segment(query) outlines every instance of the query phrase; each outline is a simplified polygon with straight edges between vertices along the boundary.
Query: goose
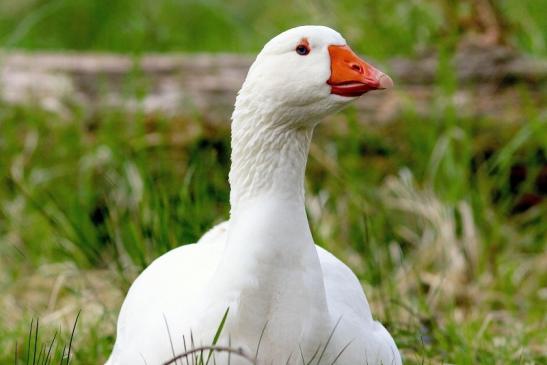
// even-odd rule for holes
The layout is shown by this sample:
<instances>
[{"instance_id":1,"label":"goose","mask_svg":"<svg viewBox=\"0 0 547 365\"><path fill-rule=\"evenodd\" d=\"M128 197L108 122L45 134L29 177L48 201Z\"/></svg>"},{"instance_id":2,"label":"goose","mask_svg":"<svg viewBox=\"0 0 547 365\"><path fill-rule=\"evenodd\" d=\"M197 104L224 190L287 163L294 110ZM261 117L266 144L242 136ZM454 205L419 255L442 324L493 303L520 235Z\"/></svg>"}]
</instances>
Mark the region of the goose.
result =
<instances>
[{"instance_id":1,"label":"goose","mask_svg":"<svg viewBox=\"0 0 547 365\"><path fill-rule=\"evenodd\" d=\"M248 364L251 357L258 364L401 364L401 357L394 340L382 324L374 320L364 292L355 274L335 256L315 244L309 226L304 203L304 178L308 152L314 129L324 117L339 110L368 91L393 87L390 77L359 58L337 31L324 26L299 26L277 35L265 45L250 68L236 99L231 126L230 219L212 228L197 243L183 245L157 258L138 277L130 288L120 310L115 345L106 365L163 364L192 347L217 345L237 350L248 356L235 356L227 351L215 353L215 364Z\"/></svg>"}]
</instances>

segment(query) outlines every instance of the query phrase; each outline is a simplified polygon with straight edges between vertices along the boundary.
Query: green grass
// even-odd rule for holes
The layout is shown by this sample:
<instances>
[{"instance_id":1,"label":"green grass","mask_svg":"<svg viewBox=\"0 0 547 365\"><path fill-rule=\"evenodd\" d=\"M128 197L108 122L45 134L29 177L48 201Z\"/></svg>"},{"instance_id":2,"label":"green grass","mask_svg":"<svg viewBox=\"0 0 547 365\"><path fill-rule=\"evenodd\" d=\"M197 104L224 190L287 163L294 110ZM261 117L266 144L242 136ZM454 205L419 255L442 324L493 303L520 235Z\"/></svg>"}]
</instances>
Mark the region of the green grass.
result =
<instances>
[{"instance_id":1,"label":"green grass","mask_svg":"<svg viewBox=\"0 0 547 365\"><path fill-rule=\"evenodd\" d=\"M429 118L422 118L409 108L394 124L373 126L361 124L350 107L338 121L330 120L318 127L307 171L307 208L315 239L350 265L362 280L376 317L386 324L410 364L454 363L459 364L541 364L547 361L545 305L547 301L547 207L536 180L546 162L547 122L544 111L517 104L522 121L509 125L488 117L469 119L448 103L457 84L449 67L441 67L434 87L439 91ZM135 276L155 257L181 244L196 241L208 228L228 217L229 124L212 125L198 117L170 119L108 109L94 112L74 108L62 117L30 106L20 107L0 104L0 364L13 363L17 343L20 363L26 363L27 349L31 320L40 318L39 350L57 334L54 362L60 362L77 314L81 310L73 346L72 364L100 363L106 359L113 345L117 312L125 292ZM413 54L423 48L440 47L449 59L454 39L460 39L461 29L446 20L442 2L356 1L322 2L266 2L176 1L148 1L1 1L0 6L0 44L14 48L92 50L140 53L147 51L222 51L255 52L272 34L299 23L321 23L337 27L361 52L379 58ZM499 2L510 24L509 41L523 51L545 56L546 19L542 2L509 0ZM542 195L544 202L521 213L516 208L525 194ZM526 167L527 177L516 184L513 174L516 165ZM452 5L452 14L466 14L466 5Z\"/></svg>"},{"instance_id":2,"label":"green grass","mask_svg":"<svg viewBox=\"0 0 547 365\"><path fill-rule=\"evenodd\" d=\"M546 208L543 203L519 215L510 211L523 192L532 191L537 172L545 162L546 121L532 111L521 126L499 126L495 120L467 120L457 117L451 122L421 119L411 113L392 125L366 128L355 120L353 111L348 109L343 127L328 121L318 129L308 170L308 211L316 240L349 262L364 283L377 316L390 328L410 363L445 361L455 363L540 363L545 360L545 291ZM23 341L31 318L61 311L43 326L52 329L62 322L66 332L80 308L83 316L76 333L74 363L98 362L105 359L113 343L115 317L120 301L132 278L156 256L182 243L196 241L209 226L228 217L228 128L212 129L203 121L189 119L163 120L105 110L99 115L85 117L76 112L67 121L39 110L2 106L1 145L0 223L3 305L0 329L0 347L11 349L0 356L0 364L12 360L14 343ZM509 168L518 162L526 165L532 173L516 192L510 187ZM198 124L199 130L191 141L180 145L173 136L187 131L189 124ZM69 277L56 294L58 304L47 307L56 278ZM495 144L495 152L486 159L483 153Z\"/></svg>"},{"instance_id":3,"label":"green grass","mask_svg":"<svg viewBox=\"0 0 547 365\"><path fill-rule=\"evenodd\" d=\"M191 0L29 0L24 1L4 0L0 5L0 43L7 47L41 49L97 50L136 53L155 51L210 51L255 52L260 49L266 40L283 30L300 24L322 24L334 27L344 34L352 45L370 57L382 58L411 54L437 44L441 44L462 34L465 26L471 23L469 1L454 2L446 0L429 1L365 0L313 1L305 0L293 1L283 0L249 1ZM547 35L546 5L540 0L505 0L496 2L510 30L508 41L527 52L545 55Z\"/></svg>"}]
</instances>

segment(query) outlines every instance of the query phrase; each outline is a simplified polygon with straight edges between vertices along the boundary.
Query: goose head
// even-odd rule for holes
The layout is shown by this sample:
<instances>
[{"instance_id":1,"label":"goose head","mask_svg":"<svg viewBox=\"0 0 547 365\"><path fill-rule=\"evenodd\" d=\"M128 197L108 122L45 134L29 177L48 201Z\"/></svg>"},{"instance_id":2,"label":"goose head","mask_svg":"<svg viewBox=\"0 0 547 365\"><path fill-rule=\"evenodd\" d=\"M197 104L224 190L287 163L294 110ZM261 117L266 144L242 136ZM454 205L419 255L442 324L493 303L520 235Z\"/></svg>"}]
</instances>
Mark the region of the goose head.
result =
<instances>
[{"instance_id":1,"label":"goose head","mask_svg":"<svg viewBox=\"0 0 547 365\"><path fill-rule=\"evenodd\" d=\"M240 202L249 201L260 195L269 196L291 197L295 202L302 202L304 195L304 175L308 152L314 128L322 118L340 109L360 96L372 90L390 88L393 83L389 77L357 56L338 32L323 26L301 26L281 33L266 44L252 65L237 97L232 119L232 164L229 177L231 188L230 200L233 212L239 210Z\"/></svg>"},{"instance_id":2,"label":"goose head","mask_svg":"<svg viewBox=\"0 0 547 365\"><path fill-rule=\"evenodd\" d=\"M300 26L286 31L271 39L264 47L251 67L236 102L236 109L252 105L255 112L258 108L262 112L275 112L276 117L271 119L278 123L295 123L299 124L314 123L371 90L390 88L393 84L391 78L366 62L354 53L340 34L334 30L324 26Z\"/></svg>"}]
</instances>

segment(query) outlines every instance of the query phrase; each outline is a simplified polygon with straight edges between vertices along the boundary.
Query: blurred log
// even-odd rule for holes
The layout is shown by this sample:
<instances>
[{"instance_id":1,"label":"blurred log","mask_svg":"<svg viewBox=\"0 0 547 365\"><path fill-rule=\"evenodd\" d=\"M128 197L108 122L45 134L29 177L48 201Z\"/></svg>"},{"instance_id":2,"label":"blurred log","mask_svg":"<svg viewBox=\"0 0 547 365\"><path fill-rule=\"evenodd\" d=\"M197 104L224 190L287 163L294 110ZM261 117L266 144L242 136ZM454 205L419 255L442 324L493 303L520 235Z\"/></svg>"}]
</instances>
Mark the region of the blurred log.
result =
<instances>
[{"instance_id":1,"label":"blurred log","mask_svg":"<svg viewBox=\"0 0 547 365\"><path fill-rule=\"evenodd\" d=\"M75 105L93 110L113 106L148 113L172 115L200 115L212 121L228 121L236 95L253 58L247 56L222 54L170 55L149 55L138 58L116 55L96 54L0 52L0 98L6 103L27 105L33 103L58 113L69 113ZM396 59L379 66L392 75L397 87L393 91L368 94L357 102L360 118L369 122L383 122L393 120L409 109L425 116L437 113L449 104L460 114L468 116L487 116L505 121L522 121L521 107L535 105L541 110L547 105L544 92L547 79L547 60L532 58L517 54L505 47L485 48L474 47L460 51L452 60L457 79L457 87L454 93L442 93L437 82L438 59L434 54L415 59Z\"/></svg>"}]
</instances>

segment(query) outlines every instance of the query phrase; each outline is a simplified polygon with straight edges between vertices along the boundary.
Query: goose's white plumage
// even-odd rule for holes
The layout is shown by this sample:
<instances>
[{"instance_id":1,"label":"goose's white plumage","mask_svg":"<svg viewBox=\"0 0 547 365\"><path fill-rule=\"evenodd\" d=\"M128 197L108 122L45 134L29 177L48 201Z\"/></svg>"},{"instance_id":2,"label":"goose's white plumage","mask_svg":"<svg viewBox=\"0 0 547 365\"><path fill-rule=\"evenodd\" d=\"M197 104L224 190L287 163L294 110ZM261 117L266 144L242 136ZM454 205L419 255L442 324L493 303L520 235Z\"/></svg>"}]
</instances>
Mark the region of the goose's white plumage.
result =
<instances>
[{"instance_id":1,"label":"goose's white plumage","mask_svg":"<svg viewBox=\"0 0 547 365\"><path fill-rule=\"evenodd\" d=\"M197 243L180 247L158 258L138 277L129 290L119 314L117 340L107 365L160 364L185 351L193 338L194 346L210 345L225 312L229 308L227 320L217 345L229 345L257 358L259 364L297 364L306 363L316 354L313 363L350 365L357 364L401 364L401 359L393 339L381 324L373 320L367 300L358 280L349 268L327 251L314 244L304 207L304 172L312 133L319 120L355 99L355 95L346 96L334 93L327 81L333 79L333 55L329 49L347 44L340 34L329 28L320 26L304 26L288 30L271 40L256 58L238 95L232 119L232 166L229 177L231 188L231 219L213 228ZM380 88L391 83L388 77L369 67L378 83L374 88ZM303 41L310 50L309 54L298 54L294 48ZM231 364L245 364L247 360L232 354ZM227 363L227 354L216 355L216 364ZM349 64L357 72L364 72L362 68Z\"/></svg>"}]
</instances>

